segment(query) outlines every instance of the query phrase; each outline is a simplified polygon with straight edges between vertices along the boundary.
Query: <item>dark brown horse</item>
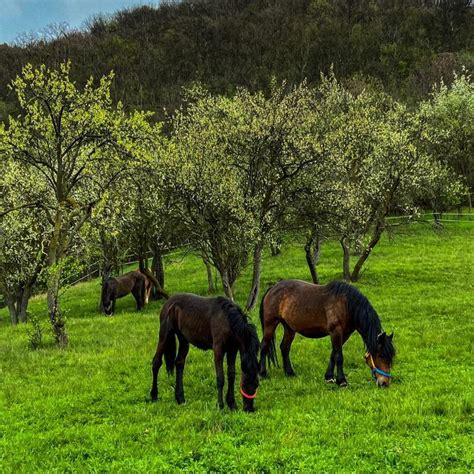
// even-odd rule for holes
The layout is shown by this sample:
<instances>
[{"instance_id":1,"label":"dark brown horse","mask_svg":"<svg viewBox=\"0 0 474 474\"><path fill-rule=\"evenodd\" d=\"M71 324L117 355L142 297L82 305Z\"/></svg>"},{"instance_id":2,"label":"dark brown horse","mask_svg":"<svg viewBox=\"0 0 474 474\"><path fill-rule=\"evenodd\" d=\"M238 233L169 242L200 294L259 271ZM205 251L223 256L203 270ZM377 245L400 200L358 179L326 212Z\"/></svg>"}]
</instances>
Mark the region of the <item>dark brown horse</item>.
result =
<instances>
[{"instance_id":1,"label":"dark brown horse","mask_svg":"<svg viewBox=\"0 0 474 474\"><path fill-rule=\"evenodd\" d=\"M283 280L269 289L262 299L260 313L263 335L261 346L260 375L267 376L266 363L267 354L271 362L276 363L276 356L274 334L278 325L282 323L284 327L284 335L280 346L286 375L291 376L295 375L289 356L291 346L296 333L311 338L331 337L332 349L328 367L325 374L325 381L331 383L335 382L340 386L346 386L347 382L343 370L343 345L354 331L358 331L364 341L367 351L365 357L378 386L388 386L391 378L390 372L395 350L392 342L393 334L388 336L382 330L380 319L366 297L356 288L344 282L337 281L324 285L317 285L298 280ZM334 369L337 365L337 376L334 380Z\"/></svg>"},{"instance_id":2,"label":"dark brown horse","mask_svg":"<svg viewBox=\"0 0 474 474\"><path fill-rule=\"evenodd\" d=\"M103 285L102 292L102 304L104 311L108 316L115 312L116 299L121 298L131 293L135 298L137 306L137 312L144 308L145 300L145 276L139 271L132 271L118 277L109 278Z\"/></svg>"},{"instance_id":3,"label":"dark brown horse","mask_svg":"<svg viewBox=\"0 0 474 474\"><path fill-rule=\"evenodd\" d=\"M223 359L227 354L227 374L228 382L226 398L227 405L233 410L237 408L234 396L234 386L236 374L235 367L237 352L240 352L241 364L241 391L245 411L253 411L253 403L258 385L258 358L259 342L255 326L249 322L248 318L236 304L223 297L205 298L191 294L176 294L170 298L161 310L159 339L157 349L152 364L153 383L150 394L153 401L157 401L158 395L157 378L164 354L167 370L170 375L176 366L175 398L178 404L184 403L183 375L184 367L190 344L204 350L213 349L217 382L218 403L220 408L224 407L223 395L224 379ZM176 356L176 336L179 342L179 348Z\"/></svg>"}]
</instances>

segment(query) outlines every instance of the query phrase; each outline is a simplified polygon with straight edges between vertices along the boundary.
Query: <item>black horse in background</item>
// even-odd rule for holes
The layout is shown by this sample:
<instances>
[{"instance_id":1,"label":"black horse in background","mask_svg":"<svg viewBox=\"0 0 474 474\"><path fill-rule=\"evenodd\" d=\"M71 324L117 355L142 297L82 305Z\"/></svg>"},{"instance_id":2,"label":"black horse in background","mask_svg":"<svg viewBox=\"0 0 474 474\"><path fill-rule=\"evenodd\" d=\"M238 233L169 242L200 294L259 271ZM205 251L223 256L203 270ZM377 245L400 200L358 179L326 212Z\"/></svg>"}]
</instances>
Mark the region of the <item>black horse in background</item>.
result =
<instances>
[{"instance_id":1,"label":"black horse in background","mask_svg":"<svg viewBox=\"0 0 474 474\"><path fill-rule=\"evenodd\" d=\"M116 299L124 297L131 293L135 298L137 306L137 311L143 310L144 305L148 303L148 299L152 286L155 286L158 293L166 299L168 299L168 295L161 287L159 283L149 270L138 270L129 272L121 276L116 277L112 277L105 281L102 288L102 306L105 314L110 315L115 312Z\"/></svg>"},{"instance_id":2,"label":"black horse in background","mask_svg":"<svg viewBox=\"0 0 474 474\"><path fill-rule=\"evenodd\" d=\"M132 271L118 277L113 277L106 280L103 285L102 290L102 304L105 314L112 315L115 311L116 299L121 298L131 293L135 298L137 306L137 312L144 308L145 300L145 295L146 277L139 271Z\"/></svg>"},{"instance_id":3,"label":"black horse in background","mask_svg":"<svg viewBox=\"0 0 474 474\"><path fill-rule=\"evenodd\" d=\"M157 379L164 355L168 373L171 374L176 366L175 398L178 404L184 403L183 375L184 367L190 344L204 350L213 349L217 382L218 402L220 409L224 407L223 393L224 381L223 359L227 354L227 370L228 382L226 398L227 405L233 410L237 408L234 396L234 386L236 374L235 365L237 353L240 352L241 364L241 379L240 390L245 411L254 411L253 404L259 382L258 373L258 361L259 341L255 327L237 305L224 297L208 298L186 293L173 295L162 308L160 316L160 326L158 346L152 364L153 379L151 393L152 400L156 401L158 397ZM176 356L176 336L179 341L179 348Z\"/></svg>"}]
</instances>

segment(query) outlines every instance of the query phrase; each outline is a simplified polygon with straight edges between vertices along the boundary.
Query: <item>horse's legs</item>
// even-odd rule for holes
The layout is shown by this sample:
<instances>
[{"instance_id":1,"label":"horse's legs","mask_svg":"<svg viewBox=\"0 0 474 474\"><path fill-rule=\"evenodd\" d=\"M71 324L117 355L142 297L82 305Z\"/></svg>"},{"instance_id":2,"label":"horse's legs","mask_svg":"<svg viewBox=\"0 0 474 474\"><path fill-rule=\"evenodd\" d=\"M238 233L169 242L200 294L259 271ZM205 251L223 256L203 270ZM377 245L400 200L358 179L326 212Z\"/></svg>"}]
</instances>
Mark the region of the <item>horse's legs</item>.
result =
<instances>
[{"instance_id":1,"label":"horse's legs","mask_svg":"<svg viewBox=\"0 0 474 474\"><path fill-rule=\"evenodd\" d=\"M140 309L143 309L145 305L146 291L145 281L143 280L141 284L140 285L139 295L140 301Z\"/></svg>"},{"instance_id":2,"label":"horse's legs","mask_svg":"<svg viewBox=\"0 0 474 474\"><path fill-rule=\"evenodd\" d=\"M223 365L224 351L222 345L215 345L213 346L216 376L217 387L218 397L218 402L219 408L224 409L223 393L223 389L225 380L224 373Z\"/></svg>"},{"instance_id":3,"label":"horse's legs","mask_svg":"<svg viewBox=\"0 0 474 474\"><path fill-rule=\"evenodd\" d=\"M276 329L280 321L276 318L269 321L265 321L264 328L264 333L260 347L260 375L263 379L268 376L266 365L266 357L270 348L272 343L274 344L273 338Z\"/></svg>"},{"instance_id":4,"label":"horse's legs","mask_svg":"<svg viewBox=\"0 0 474 474\"><path fill-rule=\"evenodd\" d=\"M112 313L110 314L115 314L116 300L117 299L113 298L112 303Z\"/></svg>"},{"instance_id":5,"label":"horse's legs","mask_svg":"<svg viewBox=\"0 0 474 474\"><path fill-rule=\"evenodd\" d=\"M296 375L292 367L289 355L291 346L295 336L295 332L284 322L284 335L280 347L283 361L284 371L287 376L294 376Z\"/></svg>"},{"instance_id":6,"label":"horse's legs","mask_svg":"<svg viewBox=\"0 0 474 474\"><path fill-rule=\"evenodd\" d=\"M132 290L132 293L136 301L137 307L137 311L141 311L144 307L145 295L145 284L144 280L139 279L136 283Z\"/></svg>"},{"instance_id":7,"label":"horse's legs","mask_svg":"<svg viewBox=\"0 0 474 474\"><path fill-rule=\"evenodd\" d=\"M132 292L132 293L136 301L136 305L137 311L140 311L142 309L141 298L141 291L139 287L139 283L137 286L137 284L133 287Z\"/></svg>"},{"instance_id":8,"label":"horse's legs","mask_svg":"<svg viewBox=\"0 0 474 474\"><path fill-rule=\"evenodd\" d=\"M342 386L346 386L347 384L343 369L343 356L342 347L346 339L340 331L337 331L331 334L331 338L335 362L337 369L336 381L337 385Z\"/></svg>"},{"instance_id":9,"label":"horse's legs","mask_svg":"<svg viewBox=\"0 0 474 474\"><path fill-rule=\"evenodd\" d=\"M234 391L234 387L236 375L235 365L237 353L238 352L237 348L233 348L228 350L227 355L227 375L228 385L227 389L226 400L227 404L231 410L237 409L237 405L235 400Z\"/></svg>"},{"instance_id":10,"label":"horse's legs","mask_svg":"<svg viewBox=\"0 0 474 474\"><path fill-rule=\"evenodd\" d=\"M183 374L184 370L185 362L189 349L189 342L182 335L178 333L179 345L177 356L175 361L176 373L175 399L179 405L185 402L183 382Z\"/></svg>"},{"instance_id":11,"label":"horse's legs","mask_svg":"<svg viewBox=\"0 0 474 474\"><path fill-rule=\"evenodd\" d=\"M328 383L333 383L337 380L334 379L335 356L335 352L332 348L330 357L329 362L325 375L325 381Z\"/></svg>"},{"instance_id":12,"label":"horse's legs","mask_svg":"<svg viewBox=\"0 0 474 474\"><path fill-rule=\"evenodd\" d=\"M158 389L157 385L158 375L159 370L162 364L162 360L165 349L166 337L162 337L160 333L160 337L156 352L153 359L152 364L152 374L153 376L151 392L150 393L152 401L156 401L158 398Z\"/></svg>"}]
</instances>

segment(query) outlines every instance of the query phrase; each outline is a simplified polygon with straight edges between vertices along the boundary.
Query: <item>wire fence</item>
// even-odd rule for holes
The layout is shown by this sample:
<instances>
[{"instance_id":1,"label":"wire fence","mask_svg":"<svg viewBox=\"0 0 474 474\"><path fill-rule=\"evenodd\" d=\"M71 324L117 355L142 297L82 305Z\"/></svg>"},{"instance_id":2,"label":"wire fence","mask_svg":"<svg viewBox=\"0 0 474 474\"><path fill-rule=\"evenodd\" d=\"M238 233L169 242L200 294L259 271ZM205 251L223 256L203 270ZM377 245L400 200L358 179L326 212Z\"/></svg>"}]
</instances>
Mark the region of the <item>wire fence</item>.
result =
<instances>
[{"instance_id":1,"label":"wire fence","mask_svg":"<svg viewBox=\"0 0 474 474\"><path fill-rule=\"evenodd\" d=\"M417 223L427 223L438 224L449 223L470 222L474 223L474 213L470 212L447 212L437 213L429 212L420 214L392 216L386 218L389 225L399 225ZM81 276L68 285L73 286L83 281L87 281L100 276L101 266L100 261L96 261L88 265L87 273ZM125 267L139 262L136 255L132 254L125 257L125 261L120 263L120 268L122 274L124 271ZM169 253L175 250L182 249L190 246L189 242L183 244L165 248L162 252ZM146 256L147 260L154 255L150 252Z\"/></svg>"},{"instance_id":2,"label":"wire fence","mask_svg":"<svg viewBox=\"0 0 474 474\"><path fill-rule=\"evenodd\" d=\"M88 268L86 274L82 275L78 278L70 283L68 283L69 286L73 286L80 282L89 280L100 276L101 266L101 261L96 261L87 266ZM140 262L137 258L136 254L131 254L125 257L125 261L119 264L120 269L120 273L123 274L125 267ZM175 250L182 249L190 246L189 242L184 244L163 248L163 253L169 253ZM146 259L152 258L153 256L152 252L148 252L145 256Z\"/></svg>"},{"instance_id":3,"label":"wire fence","mask_svg":"<svg viewBox=\"0 0 474 474\"><path fill-rule=\"evenodd\" d=\"M444 212L440 213L425 213L413 215L390 216L386 218L389 224L396 223L407 223L425 222L432 223L457 222L455 223L464 222L474 222L474 213L456 212Z\"/></svg>"}]
</instances>

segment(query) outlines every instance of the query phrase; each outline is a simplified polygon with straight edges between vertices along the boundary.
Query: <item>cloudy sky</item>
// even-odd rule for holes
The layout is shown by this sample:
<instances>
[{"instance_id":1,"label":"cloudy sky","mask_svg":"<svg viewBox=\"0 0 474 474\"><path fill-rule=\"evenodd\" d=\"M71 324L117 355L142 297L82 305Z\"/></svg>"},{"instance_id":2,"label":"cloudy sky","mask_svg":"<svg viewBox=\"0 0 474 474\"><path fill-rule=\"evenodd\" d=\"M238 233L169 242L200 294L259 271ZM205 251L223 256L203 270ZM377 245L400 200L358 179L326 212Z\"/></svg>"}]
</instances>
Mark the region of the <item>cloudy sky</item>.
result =
<instances>
[{"instance_id":1,"label":"cloudy sky","mask_svg":"<svg viewBox=\"0 0 474 474\"><path fill-rule=\"evenodd\" d=\"M122 8L144 4L156 4L160 1L147 0L143 1L137 0L0 0L0 43L13 42L21 33L38 32L49 24L66 22L72 27L79 27L91 16L101 13L112 13Z\"/></svg>"}]
</instances>

